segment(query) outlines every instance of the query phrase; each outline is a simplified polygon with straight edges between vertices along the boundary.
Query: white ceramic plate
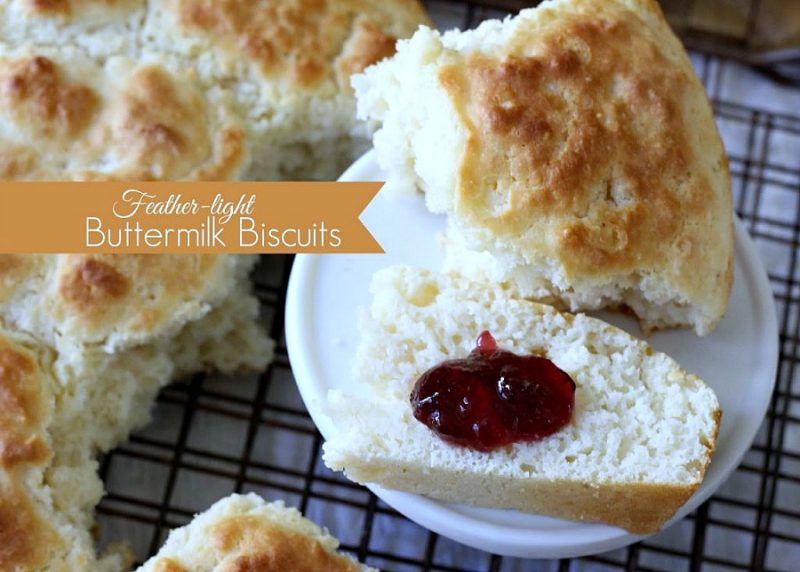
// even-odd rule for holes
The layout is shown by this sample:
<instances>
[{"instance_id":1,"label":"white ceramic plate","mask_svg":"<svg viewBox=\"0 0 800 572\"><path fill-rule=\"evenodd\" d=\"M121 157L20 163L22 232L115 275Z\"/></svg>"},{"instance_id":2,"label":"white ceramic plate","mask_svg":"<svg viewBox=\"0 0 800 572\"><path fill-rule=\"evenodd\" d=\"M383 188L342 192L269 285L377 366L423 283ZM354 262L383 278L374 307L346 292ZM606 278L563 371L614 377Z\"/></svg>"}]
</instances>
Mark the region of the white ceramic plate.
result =
<instances>
[{"instance_id":1,"label":"white ceramic plate","mask_svg":"<svg viewBox=\"0 0 800 572\"><path fill-rule=\"evenodd\" d=\"M435 236L444 229L444 218L427 213L421 196L395 197L379 193L361 218L387 252L383 255L298 255L295 261L288 290L286 313L286 336L291 364L305 404L324 437L333 435L338 430L320 411L329 388L346 389L352 383L351 364L357 342L356 307L370 305L368 289L373 272L399 262L438 270L442 256ZM740 223L736 221L736 265L733 291L727 315L712 335L702 339L689 331L662 332L650 337L655 348L671 355L687 370L700 376L716 390L724 413L716 453L701 487L674 518L679 520L709 497L734 470L749 447L766 412L774 384L778 353L776 313L769 284L752 242ZM615 549L634 542L642 538L615 527L566 521L509 510L486 509L443 503L420 496L371 486L374 493L405 516L429 529L470 546L502 555L536 558L566 558ZM386 180L371 151L359 160L341 178L353 182ZM622 316L600 313L601 317L639 336L635 322Z\"/></svg>"}]
</instances>

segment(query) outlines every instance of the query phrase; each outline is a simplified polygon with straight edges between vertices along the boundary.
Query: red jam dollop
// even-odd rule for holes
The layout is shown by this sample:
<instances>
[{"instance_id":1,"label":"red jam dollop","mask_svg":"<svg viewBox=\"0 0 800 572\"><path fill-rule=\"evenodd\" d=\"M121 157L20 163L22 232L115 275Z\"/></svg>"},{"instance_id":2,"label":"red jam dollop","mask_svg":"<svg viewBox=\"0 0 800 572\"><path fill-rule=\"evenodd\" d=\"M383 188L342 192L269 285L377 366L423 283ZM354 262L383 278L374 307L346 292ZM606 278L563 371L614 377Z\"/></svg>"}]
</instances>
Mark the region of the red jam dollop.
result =
<instances>
[{"instance_id":1,"label":"red jam dollop","mask_svg":"<svg viewBox=\"0 0 800 572\"><path fill-rule=\"evenodd\" d=\"M412 390L411 400L414 416L443 439L451 443L486 452L517 442L539 440L560 430L570 421L575 399L575 383L567 374L546 358L534 356L521 356L498 348L491 332L485 331L479 337L475 348L466 359L447 360L423 373Z\"/></svg>"}]
</instances>

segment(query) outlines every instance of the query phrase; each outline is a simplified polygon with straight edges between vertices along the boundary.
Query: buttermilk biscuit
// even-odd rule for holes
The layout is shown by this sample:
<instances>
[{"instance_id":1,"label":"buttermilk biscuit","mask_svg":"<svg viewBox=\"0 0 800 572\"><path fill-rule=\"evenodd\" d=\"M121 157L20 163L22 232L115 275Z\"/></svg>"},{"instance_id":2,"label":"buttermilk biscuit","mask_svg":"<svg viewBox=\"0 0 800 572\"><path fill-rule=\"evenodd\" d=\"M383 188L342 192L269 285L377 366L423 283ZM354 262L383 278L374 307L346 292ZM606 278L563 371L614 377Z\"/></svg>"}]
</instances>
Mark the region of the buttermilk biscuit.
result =
<instances>
[{"instance_id":1,"label":"buttermilk biscuit","mask_svg":"<svg viewBox=\"0 0 800 572\"><path fill-rule=\"evenodd\" d=\"M202 89L186 75L168 71L158 64L139 64L120 57L110 59L101 66L74 49L23 48L4 52L0 47L0 147L3 151L0 161L0 180L78 180L101 179L152 180L204 179L213 180L239 178L246 161L245 133L224 92L218 89Z\"/></svg>"},{"instance_id":2,"label":"buttermilk biscuit","mask_svg":"<svg viewBox=\"0 0 800 572\"><path fill-rule=\"evenodd\" d=\"M121 352L111 353L84 348L82 352L51 349L31 336L0 329L0 569L13 571L120 572L130 564L130 554L118 548L96 559L91 532L94 508L104 492L98 473L97 453L109 450L146 421L157 390L172 379L210 366L219 369L263 368L271 354L271 345L253 321L257 307L248 297L246 289L240 287L203 319L185 325L174 337L156 339Z\"/></svg>"},{"instance_id":3,"label":"buttermilk biscuit","mask_svg":"<svg viewBox=\"0 0 800 572\"><path fill-rule=\"evenodd\" d=\"M377 572L373 568L360 564L351 558L337 553L338 541L327 532L305 518L295 508L288 508L280 501L267 503L255 494L232 495L215 503L209 510L197 516L189 525L172 531L161 550L141 567L137 572L221 572L231 570L256 570L260 572Z\"/></svg>"},{"instance_id":4,"label":"buttermilk biscuit","mask_svg":"<svg viewBox=\"0 0 800 572\"><path fill-rule=\"evenodd\" d=\"M0 323L29 335L59 355L55 367L59 380L77 383L86 394L108 400L108 423L98 436L106 449L144 421L156 391L174 378L207 369L230 373L262 370L272 357L272 345L258 323L259 303L252 294L248 274L258 257L241 255L0 255ZM114 367L120 370L113 374L99 372ZM70 439L80 438L73 432Z\"/></svg>"},{"instance_id":5,"label":"buttermilk biscuit","mask_svg":"<svg viewBox=\"0 0 800 572\"><path fill-rule=\"evenodd\" d=\"M189 271L177 258L152 256L111 258L21 257L0 256L0 278L6 295L15 293L13 272L25 287L38 288L39 297L28 291L12 307L22 306L43 320L16 323L8 306L0 308L0 324L11 324L18 334L3 330L0 345L0 520L0 569L26 571L61 570L73 572L124 569L128 562L123 551L95 560L92 536L93 510L104 492L97 473L96 453L107 451L147 421L156 392L171 380L206 368L228 372L262 370L271 358L272 346L257 323L258 307L245 276L255 257L215 261L194 260L199 276L186 275L188 289L182 294L173 283L154 281L145 268L152 263L166 271L168 263ZM163 293L165 302L171 302L181 317L167 316L168 307L152 303ZM119 327L107 329L106 312L121 319ZM231 277L214 274L218 264L225 266ZM32 260L36 271L25 277L25 263ZM54 287L36 273L42 270L49 281L60 277ZM228 281L200 288L201 281L218 282L224 278ZM85 323L90 337L81 336L80 323ZM145 335L137 318L144 318ZM79 291L80 299L70 298Z\"/></svg>"},{"instance_id":6,"label":"buttermilk biscuit","mask_svg":"<svg viewBox=\"0 0 800 572\"><path fill-rule=\"evenodd\" d=\"M28 338L0 329L0 569L7 571L41 571L45 572L98 571L118 572L124 568L126 558L123 553L110 553L99 561L95 559L94 543L89 531L93 521L92 510L102 493L102 484L97 475L95 462L72 445L60 450L53 440L61 433L75 428L58 423L56 410L66 391L53 374L54 354ZM91 410L84 414L90 424Z\"/></svg>"},{"instance_id":7,"label":"buttermilk biscuit","mask_svg":"<svg viewBox=\"0 0 800 572\"><path fill-rule=\"evenodd\" d=\"M373 2L366 0L283 0L266 2L189 0L111 1L73 0L69 1L7 0L0 2L0 16L7 15L0 29L0 46L25 46L33 52L57 53L67 44L102 68L125 57L124 70L141 65L164 69L167 74L188 78L209 94L206 114L229 113L228 100L232 102L236 118L244 127L250 152L242 177L259 180L295 178L333 179L368 146L368 131L356 121L354 99L349 83L350 75L394 53L395 39L409 36L418 26L429 21L417 0ZM121 82L118 70L110 75L114 84Z\"/></svg>"},{"instance_id":8,"label":"buttermilk biscuit","mask_svg":"<svg viewBox=\"0 0 800 572\"><path fill-rule=\"evenodd\" d=\"M350 75L394 53L395 39L409 36L421 24L429 23L417 0L394 0L383 2L364 0L285 0L277 2L210 2L206 0L160 0L150 3L144 27L145 50L157 53L166 61L192 66L205 83L229 86L235 94L239 110L249 130L253 156L248 173L248 178L334 178L368 146L367 132L356 123L354 99L349 84Z\"/></svg>"},{"instance_id":9,"label":"buttermilk biscuit","mask_svg":"<svg viewBox=\"0 0 800 572\"><path fill-rule=\"evenodd\" d=\"M202 318L248 282L248 273L257 260L257 256L168 254L155 256L145 254L123 255L103 254L25 255L1 254L0 259L0 314L7 324L29 332L50 345L70 344L76 347L98 347L107 352L115 352L155 339L173 336L187 323Z\"/></svg>"},{"instance_id":10,"label":"buttermilk biscuit","mask_svg":"<svg viewBox=\"0 0 800 572\"><path fill-rule=\"evenodd\" d=\"M133 57L139 50L139 33L143 24L143 12L147 0L0 0L0 43L10 47L27 45L48 46L58 48L65 46L79 47L100 63L112 55L125 55Z\"/></svg>"},{"instance_id":11,"label":"buttermilk biscuit","mask_svg":"<svg viewBox=\"0 0 800 572\"><path fill-rule=\"evenodd\" d=\"M458 275L438 275L406 267L395 267L376 273L372 286L373 306L361 317L361 338L353 369L359 388L351 393L331 391L327 408L337 430L324 445L324 463L355 481L418 493L446 501L502 508L511 508L563 518L612 524L636 533L655 533L699 487L715 448L721 414L715 393L698 378L683 371L674 360L620 330L591 317L556 312L552 307L521 299L502 286L468 282ZM519 354L547 357L574 380L576 388L572 419L563 429L537 442L517 443L487 453L449 444L414 418L410 401L411 388L422 373L445 360L467 356L483 330L490 330L500 348Z\"/></svg>"},{"instance_id":12,"label":"buttermilk biscuit","mask_svg":"<svg viewBox=\"0 0 800 572\"><path fill-rule=\"evenodd\" d=\"M731 289L733 262L733 228L728 165L708 100L678 39L672 34L654 0L554 0L505 21L487 21L473 31L444 33L421 29L411 40L399 43L398 54L353 78L361 117L381 124L374 140L379 160L397 184L422 188L431 211L449 214L446 265L474 278L513 284L525 296L560 304L573 310L625 305L636 313L645 329L690 325L702 336L711 332L724 314Z\"/></svg>"}]
</instances>

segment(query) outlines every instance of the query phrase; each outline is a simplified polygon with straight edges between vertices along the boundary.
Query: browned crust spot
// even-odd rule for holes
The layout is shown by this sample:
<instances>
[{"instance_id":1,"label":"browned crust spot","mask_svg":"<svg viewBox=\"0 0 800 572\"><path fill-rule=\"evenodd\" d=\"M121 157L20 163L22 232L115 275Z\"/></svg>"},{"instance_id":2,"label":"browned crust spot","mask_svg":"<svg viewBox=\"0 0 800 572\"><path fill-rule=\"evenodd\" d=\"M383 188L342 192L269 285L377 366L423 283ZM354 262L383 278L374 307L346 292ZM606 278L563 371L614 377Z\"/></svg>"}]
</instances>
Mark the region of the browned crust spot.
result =
<instances>
[{"instance_id":1,"label":"browned crust spot","mask_svg":"<svg viewBox=\"0 0 800 572\"><path fill-rule=\"evenodd\" d=\"M349 93L353 91L350 85L350 77L354 74L361 72L369 66L394 55L397 38L386 34L370 22L360 21L356 23L354 32L344 46L342 51L335 63L335 68L337 83L340 89Z\"/></svg>"},{"instance_id":2,"label":"browned crust spot","mask_svg":"<svg viewBox=\"0 0 800 572\"><path fill-rule=\"evenodd\" d=\"M315 83L324 71L320 58L324 56L323 35L317 33L316 20L326 12L327 4L326 0L300 0L296 2L266 3L219 2L210 0L180 0L178 7L179 22L185 27L201 31L214 37L231 51L239 52L256 65L264 75L270 75L285 65L296 83L306 86Z\"/></svg>"},{"instance_id":3,"label":"browned crust spot","mask_svg":"<svg viewBox=\"0 0 800 572\"><path fill-rule=\"evenodd\" d=\"M23 464L44 463L51 453L39 434L44 414L41 373L32 356L5 338L0 337L0 470L10 478L0 480L0 570L36 570L44 563L47 552L41 547L58 545L60 541L52 529L37 516L25 492L19 484L21 477L18 468Z\"/></svg>"},{"instance_id":4,"label":"browned crust spot","mask_svg":"<svg viewBox=\"0 0 800 572\"><path fill-rule=\"evenodd\" d=\"M130 291L130 281L111 265L95 259L82 259L62 278L59 290L64 299L78 306L91 306L119 299L125 296Z\"/></svg>"},{"instance_id":5,"label":"browned crust spot","mask_svg":"<svg viewBox=\"0 0 800 572\"><path fill-rule=\"evenodd\" d=\"M155 562L154 568L155 572L188 572L188 569L184 567L177 562L171 558L162 558Z\"/></svg>"},{"instance_id":6,"label":"browned crust spot","mask_svg":"<svg viewBox=\"0 0 800 572\"><path fill-rule=\"evenodd\" d=\"M67 15L71 13L71 5L70 0L28 0L28 3L32 11L40 14L61 15Z\"/></svg>"},{"instance_id":7,"label":"browned crust spot","mask_svg":"<svg viewBox=\"0 0 800 572\"><path fill-rule=\"evenodd\" d=\"M245 157L245 138L242 129L229 125L222 125L216 134L209 129L210 115L217 113L194 87L179 82L162 68L148 65L140 69L132 76L119 99L109 113L109 125L99 132L95 145L100 148L104 145L124 145L131 169L119 175L140 180L185 178L222 180L234 176Z\"/></svg>"},{"instance_id":8,"label":"browned crust spot","mask_svg":"<svg viewBox=\"0 0 800 572\"><path fill-rule=\"evenodd\" d=\"M254 570L265 572L282 572L288 570L296 572L312 572L320 570L331 572L353 572L359 569L353 561L329 551L316 539L307 535L283 529L258 517L247 515L226 518L213 527L213 544L220 551L226 554L224 564L220 567L221 572L246 572Z\"/></svg>"},{"instance_id":9,"label":"browned crust spot","mask_svg":"<svg viewBox=\"0 0 800 572\"><path fill-rule=\"evenodd\" d=\"M191 114L200 110L199 102L195 102L198 109L192 109L196 106L182 103L170 78L161 68L149 67L139 71L129 85L125 93L121 110L118 136L126 136L133 146L133 153L144 160L162 155L172 158L176 158L185 153L188 142L172 124L185 124L192 119ZM200 120L201 115L193 120Z\"/></svg>"},{"instance_id":10,"label":"browned crust spot","mask_svg":"<svg viewBox=\"0 0 800 572\"><path fill-rule=\"evenodd\" d=\"M31 357L0 337L0 467L8 469L19 464L41 462L48 458L50 450L37 433L42 420L43 408L41 389L39 385L40 374L37 366Z\"/></svg>"},{"instance_id":11,"label":"browned crust spot","mask_svg":"<svg viewBox=\"0 0 800 572\"><path fill-rule=\"evenodd\" d=\"M42 137L74 138L83 133L97 112L99 105L99 99L93 91L84 85L66 81L53 61L43 56L36 56L14 62L10 67L10 71L0 81L0 102L16 119L32 125L35 132Z\"/></svg>"},{"instance_id":12,"label":"browned crust spot","mask_svg":"<svg viewBox=\"0 0 800 572\"><path fill-rule=\"evenodd\" d=\"M282 76L292 85L299 87L312 87L335 75L340 87L347 87L349 74L394 53L394 39L382 32L375 22L369 19L369 3L341 0L290 0L279 2L219 2L211 0L178 0L177 17L181 27L205 34L234 58L251 62L264 76ZM415 5L409 3L408 10L424 13ZM333 63L341 55L340 62Z\"/></svg>"},{"instance_id":13,"label":"browned crust spot","mask_svg":"<svg viewBox=\"0 0 800 572\"><path fill-rule=\"evenodd\" d=\"M108 8L132 2L129 0L27 0L28 7L31 12L40 16L66 18L64 17L72 16L75 12L92 5L99 5Z\"/></svg>"},{"instance_id":14,"label":"browned crust spot","mask_svg":"<svg viewBox=\"0 0 800 572\"><path fill-rule=\"evenodd\" d=\"M245 134L224 106L208 100L192 82L171 74L159 66L142 66L103 99L86 86L67 81L56 64L48 58L37 56L8 62L0 72L0 110L34 143L21 145L5 142L6 151L0 159L0 178L49 180L56 176L60 163L75 163L69 172L61 172L60 178L87 180L127 179L132 180L199 179L226 180L236 176L246 157ZM86 167L94 163L104 163L109 154L117 158L109 163L119 164L113 172L95 172Z\"/></svg>"},{"instance_id":15,"label":"browned crust spot","mask_svg":"<svg viewBox=\"0 0 800 572\"><path fill-rule=\"evenodd\" d=\"M9 275L22 266L21 260L19 256L15 254L0 254L0 278L4 278L5 276Z\"/></svg>"},{"instance_id":16,"label":"browned crust spot","mask_svg":"<svg viewBox=\"0 0 800 572\"><path fill-rule=\"evenodd\" d=\"M0 570L35 570L45 563L44 557L48 552L41 547L53 545L57 540L51 529L45 526L34 513L33 509L23 493L15 487L0 490Z\"/></svg>"},{"instance_id":17,"label":"browned crust spot","mask_svg":"<svg viewBox=\"0 0 800 572\"><path fill-rule=\"evenodd\" d=\"M241 129L235 128L226 128L219 132L217 136L217 155L211 167L204 167L197 172L196 177L199 180L210 180L210 181L230 179L232 173L236 172L237 168L244 160L246 151L246 145L245 134Z\"/></svg>"},{"instance_id":18,"label":"browned crust spot","mask_svg":"<svg viewBox=\"0 0 800 572\"><path fill-rule=\"evenodd\" d=\"M25 178L29 173L33 171L37 163L36 156L33 150L29 148L7 144L4 144L4 152L0 157L0 180L15 180Z\"/></svg>"}]
</instances>

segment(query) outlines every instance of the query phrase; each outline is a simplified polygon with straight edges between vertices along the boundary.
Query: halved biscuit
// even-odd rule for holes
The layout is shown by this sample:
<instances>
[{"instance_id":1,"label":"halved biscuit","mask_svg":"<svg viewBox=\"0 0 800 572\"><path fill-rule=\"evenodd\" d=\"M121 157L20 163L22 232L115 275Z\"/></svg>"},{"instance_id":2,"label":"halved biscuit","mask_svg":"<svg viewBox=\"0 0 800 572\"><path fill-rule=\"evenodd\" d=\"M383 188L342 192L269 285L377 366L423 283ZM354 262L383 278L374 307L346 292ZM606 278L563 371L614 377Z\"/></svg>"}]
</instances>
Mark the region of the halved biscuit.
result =
<instances>
[{"instance_id":1,"label":"halved biscuit","mask_svg":"<svg viewBox=\"0 0 800 572\"><path fill-rule=\"evenodd\" d=\"M393 267L376 273L372 287L374 301L370 311L362 316L361 335L354 366L355 384L351 391L331 391L327 408L337 430L324 445L324 463L355 481L422 494L445 501L539 513L557 517L611 524L639 533L655 533L685 503L701 483L714 451L721 415L716 394L699 379L683 370L675 361L619 329L586 315L560 313L551 307L521 299L505 287L470 282L457 275L433 273L407 267ZM411 403L412 387L424 372L446 360L467 357L477 338L485 329L491 332L500 348L521 355L547 357L576 383L575 402L570 423L540 441L520 442L485 452L448 443L415 418ZM459 401L459 386L452 386L452 399L464 413L484 405L472 403L467 394Z\"/></svg>"}]
</instances>

